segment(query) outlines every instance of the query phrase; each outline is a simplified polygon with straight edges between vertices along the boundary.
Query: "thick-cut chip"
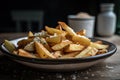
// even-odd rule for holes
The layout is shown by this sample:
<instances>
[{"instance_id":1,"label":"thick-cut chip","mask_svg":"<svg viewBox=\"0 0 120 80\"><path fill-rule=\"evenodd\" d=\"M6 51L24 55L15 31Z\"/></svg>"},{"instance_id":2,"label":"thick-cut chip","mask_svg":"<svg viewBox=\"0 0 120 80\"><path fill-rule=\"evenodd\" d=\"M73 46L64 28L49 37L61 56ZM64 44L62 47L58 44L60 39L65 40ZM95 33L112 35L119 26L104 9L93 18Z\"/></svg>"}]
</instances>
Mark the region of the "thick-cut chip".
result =
<instances>
[{"instance_id":1,"label":"thick-cut chip","mask_svg":"<svg viewBox=\"0 0 120 80\"><path fill-rule=\"evenodd\" d=\"M82 51L77 55L76 54L75 58L81 58L87 54L91 49L92 51L92 47L88 46L87 48Z\"/></svg>"},{"instance_id":2,"label":"thick-cut chip","mask_svg":"<svg viewBox=\"0 0 120 80\"><path fill-rule=\"evenodd\" d=\"M90 57L91 56L95 56L97 54L98 50L99 49L93 48L91 51Z\"/></svg>"},{"instance_id":3,"label":"thick-cut chip","mask_svg":"<svg viewBox=\"0 0 120 80\"><path fill-rule=\"evenodd\" d=\"M52 47L53 50L60 50L64 48L66 46L72 43L72 42L68 40L66 40L62 41L62 42L57 44Z\"/></svg>"},{"instance_id":4,"label":"thick-cut chip","mask_svg":"<svg viewBox=\"0 0 120 80\"><path fill-rule=\"evenodd\" d=\"M25 46L24 49L24 50L29 51L34 51L35 50L34 47L34 42L31 42Z\"/></svg>"},{"instance_id":5,"label":"thick-cut chip","mask_svg":"<svg viewBox=\"0 0 120 80\"><path fill-rule=\"evenodd\" d=\"M83 57L95 56L97 54L98 50L99 49L93 48L88 52L88 53L82 56Z\"/></svg>"},{"instance_id":6,"label":"thick-cut chip","mask_svg":"<svg viewBox=\"0 0 120 80\"><path fill-rule=\"evenodd\" d=\"M69 53L68 53L60 57L61 58L70 58L74 57L79 53L81 52L71 52Z\"/></svg>"},{"instance_id":7,"label":"thick-cut chip","mask_svg":"<svg viewBox=\"0 0 120 80\"><path fill-rule=\"evenodd\" d=\"M46 41L49 43L60 43L62 40L62 36L52 36L54 37L50 37L46 38Z\"/></svg>"},{"instance_id":8,"label":"thick-cut chip","mask_svg":"<svg viewBox=\"0 0 120 80\"><path fill-rule=\"evenodd\" d=\"M71 44L65 48L64 51L65 52L71 52L76 51L80 51L84 49L84 46L79 44Z\"/></svg>"},{"instance_id":9,"label":"thick-cut chip","mask_svg":"<svg viewBox=\"0 0 120 80\"><path fill-rule=\"evenodd\" d=\"M28 52L23 49L19 49L18 51L18 55L26 57L35 58L36 58L36 56Z\"/></svg>"},{"instance_id":10,"label":"thick-cut chip","mask_svg":"<svg viewBox=\"0 0 120 80\"><path fill-rule=\"evenodd\" d=\"M62 22L59 21L58 24L62 26L61 27L69 33L69 35L73 36L77 35L72 28L69 27L66 23Z\"/></svg>"},{"instance_id":11,"label":"thick-cut chip","mask_svg":"<svg viewBox=\"0 0 120 80\"><path fill-rule=\"evenodd\" d=\"M98 49L105 49L109 47L108 45L100 44L91 42L91 45L89 46L94 47Z\"/></svg>"},{"instance_id":12,"label":"thick-cut chip","mask_svg":"<svg viewBox=\"0 0 120 80\"><path fill-rule=\"evenodd\" d=\"M28 33L28 38L30 38L34 36L32 32L30 30Z\"/></svg>"},{"instance_id":13,"label":"thick-cut chip","mask_svg":"<svg viewBox=\"0 0 120 80\"><path fill-rule=\"evenodd\" d=\"M64 31L58 30L60 29L51 28L47 26L45 26L45 28L48 33L53 35L55 33L60 34Z\"/></svg>"},{"instance_id":14,"label":"thick-cut chip","mask_svg":"<svg viewBox=\"0 0 120 80\"><path fill-rule=\"evenodd\" d=\"M36 51L39 55L41 58L55 58L44 46L40 43L39 42L35 42L35 45Z\"/></svg>"},{"instance_id":15,"label":"thick-cut chip","mask_svg":"<svg viewBox=\"0 0 120 80\"><path fill-rule=\"evenodd\" d=\"M7 40L4 41L4 46L6 47L9 52L13 52L16 48L14 44Z\"/></svg>"},{"instance_id":16,"label":"thick-cut chip","mask_svg":"<svg viewBox=\"0 0 120 80\"><path fill-rule=\"evenodd\" d=\"M72 39L74 42L78 42L80 44L85 46L89 46L91 41L89 41L91 40L86 37L78 35L74 36L73 35Z\"/></svg>"},{"instance_id":17,"label":"thick-cut chip","mask_svg":"<svg viewBox=\"0 0 120 80\"><path fill-rule=\"evenodd\" d=\"M75 33L79 34L77 35L85 36L86 34L86 30L84 29L82 30L81 30Z\"/></svg>"}]
</instances>

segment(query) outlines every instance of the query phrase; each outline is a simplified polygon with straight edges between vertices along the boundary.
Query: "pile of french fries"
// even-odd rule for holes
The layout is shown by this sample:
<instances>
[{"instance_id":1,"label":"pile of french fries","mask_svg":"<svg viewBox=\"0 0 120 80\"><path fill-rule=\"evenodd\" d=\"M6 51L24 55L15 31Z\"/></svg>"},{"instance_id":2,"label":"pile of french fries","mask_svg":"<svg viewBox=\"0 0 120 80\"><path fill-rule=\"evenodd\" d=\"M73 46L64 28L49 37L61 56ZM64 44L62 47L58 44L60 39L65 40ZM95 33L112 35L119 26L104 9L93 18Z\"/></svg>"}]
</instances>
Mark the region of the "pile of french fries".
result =
<instances>
[{"instance_id":1,"label":"pile of french fries","mask_svg":"<svg viewBox=\"0 0 120 80\"><path fill-rule=\"evenodd\" d=\"M58 22L58 26L57 24L56 28L52 28L47 26L45 26L45 30L43 30L40 32L34 34L30 31L28 34L28 38L26 39L21 40L17 43L18 47L16 49L13 45L13 44L9 42L11 41L5 40L5 47L11 52L12 52L17 55L26 57L35 58L51 58L56 59L73 58L82 58L86 57L93 56L105 53L107 52L107 47L108 49L109 45L106 45L101 42L103 41L100 41L92 42L89 38L85 37L86 31L87 30L81 30L78 32L73 32L75 31L66 24L67 23L62 22Z\"/></svg>"}]
</instances>

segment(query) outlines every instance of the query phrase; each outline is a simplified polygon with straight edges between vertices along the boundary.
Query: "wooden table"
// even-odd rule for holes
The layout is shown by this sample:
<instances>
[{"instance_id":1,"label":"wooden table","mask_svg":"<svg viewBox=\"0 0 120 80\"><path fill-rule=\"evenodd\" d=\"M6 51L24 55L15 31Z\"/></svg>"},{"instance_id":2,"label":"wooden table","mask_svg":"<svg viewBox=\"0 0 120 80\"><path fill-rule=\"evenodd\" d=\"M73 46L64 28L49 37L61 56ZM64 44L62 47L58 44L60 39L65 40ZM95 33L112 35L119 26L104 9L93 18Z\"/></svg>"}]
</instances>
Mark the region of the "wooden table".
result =
<instances>
[{"instance_id":1,"label":"wooden table","mask_svg":"<svg viewBox=\"0 0 120 80\"><path fill-rule=\"evenodd\" d=\"M79 71L69 72L43 72L37 69L31 68L15 62L10 59L6 56L1 56L0 59L0 80L120 80L120 52L119 54L120 50L120 36L115 35L111 37L100 37L102 38L98 37L96 38L98 38L109 41L115 44L116 44L116 45L118 49L116 53L117 54L115 54L103 62L102 62L91 67L87 69ZM4 39L8 39L9 40L25 36L28 34L24 33L1 33L0 36L0 41L1 43ZM1 51L0 53L2 53Z\"/></svg>"}]
</instances>

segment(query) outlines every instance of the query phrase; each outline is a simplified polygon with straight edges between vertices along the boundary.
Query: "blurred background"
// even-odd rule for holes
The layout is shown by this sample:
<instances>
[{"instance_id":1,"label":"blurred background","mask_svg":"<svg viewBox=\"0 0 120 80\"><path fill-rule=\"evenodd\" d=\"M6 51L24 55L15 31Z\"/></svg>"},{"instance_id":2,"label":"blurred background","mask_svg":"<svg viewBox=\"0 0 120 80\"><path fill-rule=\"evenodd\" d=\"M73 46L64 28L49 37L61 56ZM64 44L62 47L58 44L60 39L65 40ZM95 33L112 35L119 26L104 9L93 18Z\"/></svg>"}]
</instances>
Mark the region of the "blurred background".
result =
<instances>
[{"instance_id":1,"label":"blurred background","mask_svg":"<svg viewBox=\"0 0 120 80\"><path fill-rule=\"evenodd\" d=\"M30 28L32 28L31 30L35 32L40 31L39 29L45 29L44 28L44 26L47 25L51 27L55 27L57 25L57 21L63 21L67 23L67 16L71 14L77 14L79 12L86 12L96 17L96 21L97 20L97 16L100 12L100 7L99 7L101 3L114 3L115 5L114 13L115 12L117 16L117 28L116 32L119 31L119 14L120 8L119 3L120 5L120 0L2 0L0 3L0 33L9 32L24 32L28 31L28 27L25 26L33 26ZM20 29L15 27L17 26L21 26ZM21 14L25 16L23 17L21 17ZM29 14L30 13L32 14ZM30 17L31 16L33 17ZM96 25L95 26L96 28ZM39 25L39 28L38 27Z\"/></svg>"}]
</instances>

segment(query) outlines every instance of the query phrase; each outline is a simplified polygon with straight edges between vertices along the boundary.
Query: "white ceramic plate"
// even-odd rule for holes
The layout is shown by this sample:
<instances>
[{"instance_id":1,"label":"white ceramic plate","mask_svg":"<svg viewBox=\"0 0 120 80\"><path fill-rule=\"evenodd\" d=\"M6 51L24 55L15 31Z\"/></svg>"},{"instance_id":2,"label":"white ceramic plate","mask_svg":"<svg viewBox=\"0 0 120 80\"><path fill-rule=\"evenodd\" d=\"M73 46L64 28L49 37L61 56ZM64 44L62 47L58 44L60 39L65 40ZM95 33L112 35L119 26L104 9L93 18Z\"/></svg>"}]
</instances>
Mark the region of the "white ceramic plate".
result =
<instances>
[{"instance_id":1,"label":"white ceramic plate","mask_svg":"<svg viewBox=\"0 0 120 80\"><path fill-rule=\"evenodd\" d=\"M11 53L5 48L3 42L1 45L1 50L3 53L5 55L18 62L25 65L36 68L42 69L46 69L52 71L71 71L84 69L89 67L97 63L101 62L115 53L117 49L115 45L109 42L101 40L102 41L104 42L102 43L109 45L108 52L103 54L98 55L85 58L81 58L67 59L44 59L30 58L24 57ZM17 47L17 42L22 39L24 39L27 37L22 37L22 38L11 40L12 44L13 42ZM97 41L101 39L97 39L91 38L92 41Z\"/></svg>"}]
</instances>

